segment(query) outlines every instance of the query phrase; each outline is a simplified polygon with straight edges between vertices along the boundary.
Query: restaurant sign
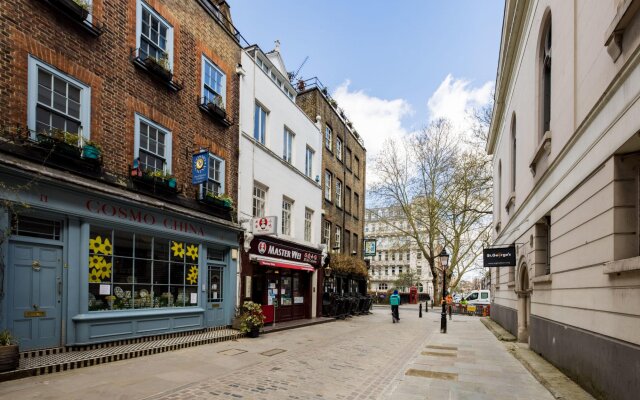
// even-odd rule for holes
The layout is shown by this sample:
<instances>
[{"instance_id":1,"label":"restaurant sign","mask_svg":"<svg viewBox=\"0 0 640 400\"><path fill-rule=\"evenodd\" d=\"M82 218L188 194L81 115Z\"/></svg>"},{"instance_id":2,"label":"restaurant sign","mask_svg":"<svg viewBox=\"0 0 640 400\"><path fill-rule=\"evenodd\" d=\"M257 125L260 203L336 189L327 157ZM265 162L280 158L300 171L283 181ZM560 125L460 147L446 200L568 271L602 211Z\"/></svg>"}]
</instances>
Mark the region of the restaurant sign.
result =
<instances>
[{"instance_id":1,"label":"restaurant sign","mask_svg":"<svg viewBox=\"0 0 640 400\"><path fill-rule=\"evenodd\" d=\"M251 248L250 252L254 254L299 262L311 264L315 267L320 267L321 257L321 253L317 252L313 252L300 248L293 247L280 244L259 238L254 238L251 243Z\"/></svg>"},{"instance_id":2,"label":"restaurant sign","mask_svg":"<svg viewBox=\"0 0 640 400\"><path fill-rule=\"evenodd\" d=\"M485 268L490 267L515 267L516 263L516 251L514 245L506 247L498 248L487 248L483 249L483 263Z\"/></svg>"}]
</instances>

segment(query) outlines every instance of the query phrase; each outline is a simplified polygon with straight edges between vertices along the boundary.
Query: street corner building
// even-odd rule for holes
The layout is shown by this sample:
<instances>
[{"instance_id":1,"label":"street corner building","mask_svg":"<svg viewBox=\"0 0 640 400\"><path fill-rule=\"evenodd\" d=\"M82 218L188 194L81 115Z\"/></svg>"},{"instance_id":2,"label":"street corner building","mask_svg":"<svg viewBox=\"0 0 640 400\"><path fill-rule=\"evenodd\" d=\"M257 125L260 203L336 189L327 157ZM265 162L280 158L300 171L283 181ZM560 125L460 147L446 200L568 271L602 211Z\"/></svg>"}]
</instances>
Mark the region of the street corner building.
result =
<instances>
[{"instance_id":1,"label":"street corner building","mask_svg":"<svg viewBox=\"0 0 640 400\"><path fill-rule=\"evenodd\" d=\"M10 0L0 3L0 54L0 128L1 229L6 233L0 245L1 308L0 327L9 329L19 340L21 350L83 345L230 325L234 313L240 228L233 205L237 198L239 91L238 67L242 50L226 2L161 0L88 0L88 8L71 1ZM207 165L202 182L193 185L192 174ZM192 162L197 152L202 161Z\"/></svg>"},{"instance_id":2,"label":"street corner building","mask_svg":"<svg viewBox=\"0 0 640 400\"><path fill-rule=\"evenodd\" d=\"M635 399L640 391L640 163L640 20L640 1L634 0L568 2L559 0L531 1L506 1L492 123L488 137L487 150L493 157L494 197L494 245L516 247L516 267L491 268L492 295L491 317L593 394L601 398Z\"/></svg>"},{"instance_id":3,"label":"street corner building","mask_svg":"<svg viewBox=\"0 0 640 400\"><path fill-rule=\"evenodd\" d=\"M322 250L320 243L320 225L322 210L321 188L318 177L321 169L321 135L318 127L296 104L296 91L290 82L280 50L280 44L276 41L274 50L265 53L256 45L246 47L242 53L242 76L240 80L241 101L240 110L240 159L238 208L240 221L245 229L241 261L241 272L238 284L241 301L252 301L262 305L266 324L317 317L318 287L321 282Z\"/></svg>"}]
</instances>

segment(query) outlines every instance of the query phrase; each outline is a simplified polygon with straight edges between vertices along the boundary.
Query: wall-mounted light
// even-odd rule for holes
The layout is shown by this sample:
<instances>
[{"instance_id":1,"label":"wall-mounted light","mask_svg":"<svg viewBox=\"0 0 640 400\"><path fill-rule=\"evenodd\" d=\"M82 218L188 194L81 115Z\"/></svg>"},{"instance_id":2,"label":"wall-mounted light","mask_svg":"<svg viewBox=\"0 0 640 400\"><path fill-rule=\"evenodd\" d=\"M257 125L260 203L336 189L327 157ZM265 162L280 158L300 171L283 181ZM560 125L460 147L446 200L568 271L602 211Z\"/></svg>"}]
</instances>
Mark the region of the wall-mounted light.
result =
<instances>
[{"instance_id":1,"label":"wall-mounted light","mask_svg":"<svg viewBox=\"0 0 640 400\"><path fill-rule=\"evenodd\" d=\"M238 256L238 249L234 248L232 249L231 250L231 259L233 260L237 260Z\"/></svg>"}]
</instances>

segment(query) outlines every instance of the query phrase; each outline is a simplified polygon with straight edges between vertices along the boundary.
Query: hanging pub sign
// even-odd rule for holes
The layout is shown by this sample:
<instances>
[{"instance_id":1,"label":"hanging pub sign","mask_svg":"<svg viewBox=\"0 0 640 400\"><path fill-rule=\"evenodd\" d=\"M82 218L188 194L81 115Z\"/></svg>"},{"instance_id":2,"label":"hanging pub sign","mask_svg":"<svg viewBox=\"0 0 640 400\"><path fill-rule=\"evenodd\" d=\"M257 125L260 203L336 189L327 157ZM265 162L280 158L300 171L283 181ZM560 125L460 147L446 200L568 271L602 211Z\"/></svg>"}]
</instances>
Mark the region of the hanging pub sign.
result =
<instances>
[{"instance_id":1,"label":"hanging pub sign","mask_svg":"<svg viewBox=\"0 0 640 400\"><path fill-rule=\"evenodd\" d=\"M512 246L497 248L483 248L483 263L485 268L492 267L515 267L516 263L516 252L515 247L513 244Z\"/></svg>"},{"instance_id":2,"label":"hanging pub sign","mask_svg":"<svg viewBox=\"0 0 640 400\"><path fill-rule=\"evenodd\" d=\"M192 165L192 184L194 185L201 184L207 182L208 178L208 171L209 151L204 151L199 153L193 154Z\"/></svg>"},{"instance_id":3,"label":"hanging pub sign","mask_svg":"<svg viewBox=\"0 0 640 400\"><path fill-rule=\"evenodd\" d=\"M374 239L364 239L364 256L375 256L376 252L376 240Z\"/></svg>"},{"instance_id":4,"label":"hanging pub sign","mask_svg":"<svg viewBox=\"0 0 640 400\"><path fill-rule=\"evenodd\" d=\"M252 218L251 225L252 223L252 233L255 235L275 235L277 226L277 216L268 216L266 217L258 217Z\"/></svg>"}]
</instances>

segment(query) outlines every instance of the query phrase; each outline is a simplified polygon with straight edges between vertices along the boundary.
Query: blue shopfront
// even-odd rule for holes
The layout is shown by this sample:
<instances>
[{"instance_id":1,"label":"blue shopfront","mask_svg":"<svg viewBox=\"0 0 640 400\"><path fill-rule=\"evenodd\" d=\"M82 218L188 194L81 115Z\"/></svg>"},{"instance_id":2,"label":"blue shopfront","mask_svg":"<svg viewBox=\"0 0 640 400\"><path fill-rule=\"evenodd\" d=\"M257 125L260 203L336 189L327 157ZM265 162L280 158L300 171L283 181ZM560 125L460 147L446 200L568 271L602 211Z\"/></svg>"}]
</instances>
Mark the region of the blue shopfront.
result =
<instances>
[{"instance_id":1,"label":"blue shopfront","mask_svg":"<svg viewBox=\"0 0 640 400\"><path fill-rule=\"evenodd\" d=\"M4 231L11 233L1 246L0 276L2 280L1 313L2 328L8 328L19 340L21 350L82 345L230 325L235 305L239 226L191 209L136 195L116 187L105 190L93 190L41 179L31 183L2 175L8 187L20 188L16 191L4 191L0 196L15 201L11 207L2 210L0 225Z\"/></svg>"}]
</instances>

